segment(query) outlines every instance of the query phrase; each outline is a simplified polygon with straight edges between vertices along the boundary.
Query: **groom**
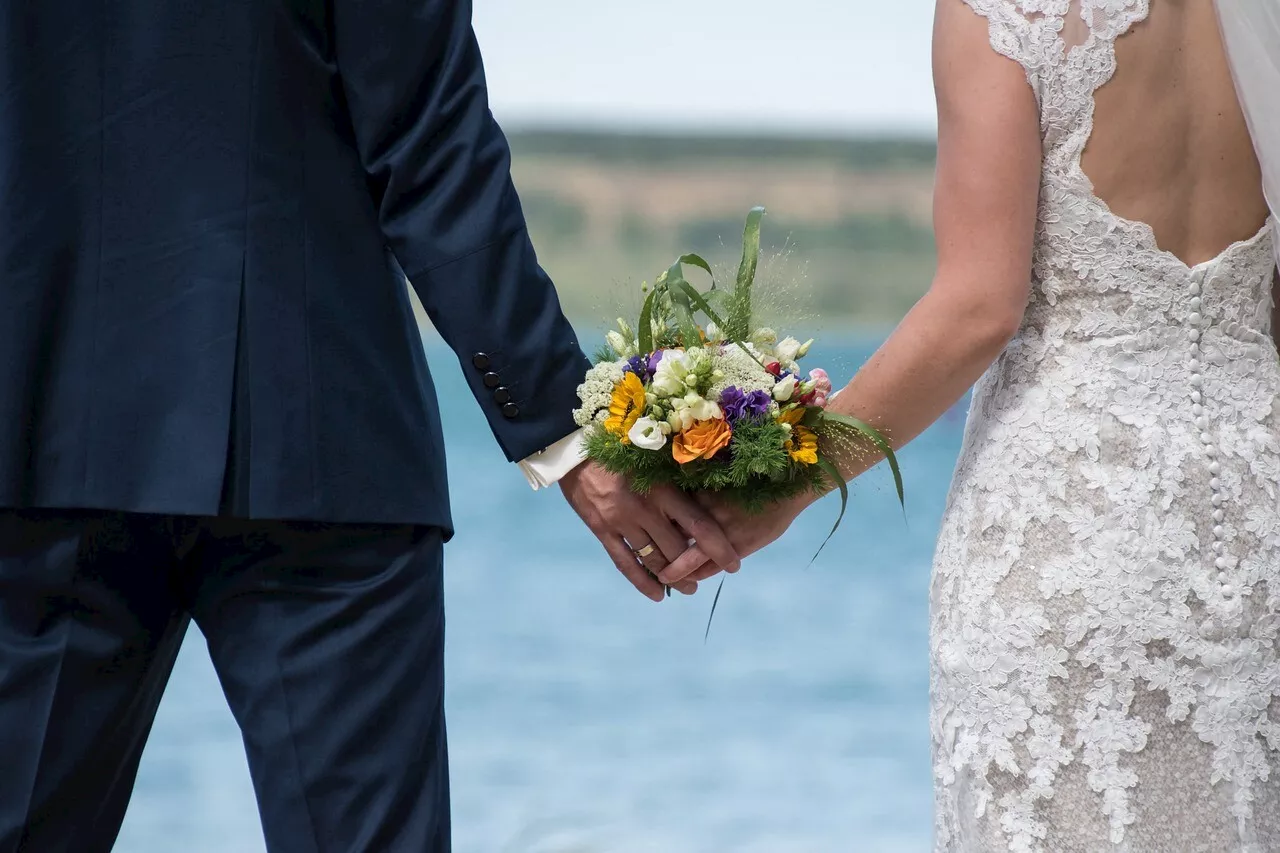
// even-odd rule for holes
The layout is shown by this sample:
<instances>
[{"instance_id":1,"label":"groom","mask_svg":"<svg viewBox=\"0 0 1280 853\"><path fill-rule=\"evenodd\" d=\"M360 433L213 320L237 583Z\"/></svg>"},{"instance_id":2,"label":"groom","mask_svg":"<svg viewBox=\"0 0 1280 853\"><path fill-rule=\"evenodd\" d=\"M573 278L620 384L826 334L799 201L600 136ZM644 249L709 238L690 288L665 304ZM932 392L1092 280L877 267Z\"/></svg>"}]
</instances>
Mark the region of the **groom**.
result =
<instances>
[{"instance_id":1,"label":"groom","mask_svg":"<svg viewBox=\"0 0 1280 853\"><path fill-rule=\"evenodd\" d=\"M448 785L442 697L441 549L452 532L437 404L403 281L406 274L462 367L502 449L538 486L557 481L621 570L644 594L661 601L656 574L695 540L725 568L736 568L736 554L704 512L672 492L642 501L598 469L579 467L570 414L586 362L532 249L508 169L508 147L491 117L467 0L118 0L8 0L0 17L0 853L92 853L111 849L125 811L142 749L190 617L198 622L245 742L269 849L275 853L435 853L449 849ZM512 540L510 571L536 571L540 559ZM501 535L502 518L482 522Z\"/></svg>"}]
</instances>

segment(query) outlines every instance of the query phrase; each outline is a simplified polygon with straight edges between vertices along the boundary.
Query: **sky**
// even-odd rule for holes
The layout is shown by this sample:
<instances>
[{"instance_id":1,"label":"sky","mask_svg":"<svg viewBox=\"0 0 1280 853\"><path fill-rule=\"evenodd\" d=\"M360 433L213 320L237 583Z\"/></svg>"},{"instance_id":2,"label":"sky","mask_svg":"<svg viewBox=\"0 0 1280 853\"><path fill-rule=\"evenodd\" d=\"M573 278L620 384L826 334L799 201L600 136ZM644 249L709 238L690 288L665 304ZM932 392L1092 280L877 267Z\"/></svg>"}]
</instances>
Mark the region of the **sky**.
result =
<instances>
[{"instance_id":1,"label":"sky","mask_svg":"<svg viewBox=\"0 0 1280 853\"><path fill-rule=\"evenodd\" d=\"M865 133L928 132L936 126L929 60L933 5L932 0L474 0L474 24L485 56L493 109L500 121L512 128L533 125L564 125L656 131L723 130L781 133Z\"/></svg>"}]
</instances>

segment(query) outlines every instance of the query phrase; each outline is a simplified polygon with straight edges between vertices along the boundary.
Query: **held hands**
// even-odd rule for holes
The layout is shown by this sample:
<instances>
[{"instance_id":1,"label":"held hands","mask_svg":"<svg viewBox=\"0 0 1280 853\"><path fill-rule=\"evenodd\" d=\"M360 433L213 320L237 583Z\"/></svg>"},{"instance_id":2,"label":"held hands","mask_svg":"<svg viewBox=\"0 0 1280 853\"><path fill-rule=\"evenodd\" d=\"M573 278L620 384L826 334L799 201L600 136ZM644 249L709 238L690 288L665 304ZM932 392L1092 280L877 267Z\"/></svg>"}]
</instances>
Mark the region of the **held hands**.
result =
<instances>
[{"instance_id":1,"label":"held hands","mask_svg":"<svg viewBox=\"0 0 1280 853\"><path fill-rule=\"evenodd\" d=\"M708 577L720 571L737 572L740 566L739 554L712 512L688 496L671 487L656 487L647 497L635 494L623 478L609 473L593 462L576 467L559 482L565 498L600 541L621 573L645 596L659 603L664 597L664 589L658 578L665 575L670 567L680 567L678 582L668 584L686 595L697 591L697 582L688 576L705 566L713 568Z\"/></svg>"},{"instance_id":2,"label":"held hands","mask_svg":"<svg viewBox=\"0 0 1280 853\"><path fill-rule=\"evenodd\" d=\"M710 513L740 557L745 557L763 548L783 535L799 514L813 502L814 496L803 496L775 505L763 514L752 514L709 493L701 493L697 499ZM701 547L700 541L658 575L663 583L680 588L691 583L696 584L712 577L722 570Z\"/></svg>"}]
</instances>

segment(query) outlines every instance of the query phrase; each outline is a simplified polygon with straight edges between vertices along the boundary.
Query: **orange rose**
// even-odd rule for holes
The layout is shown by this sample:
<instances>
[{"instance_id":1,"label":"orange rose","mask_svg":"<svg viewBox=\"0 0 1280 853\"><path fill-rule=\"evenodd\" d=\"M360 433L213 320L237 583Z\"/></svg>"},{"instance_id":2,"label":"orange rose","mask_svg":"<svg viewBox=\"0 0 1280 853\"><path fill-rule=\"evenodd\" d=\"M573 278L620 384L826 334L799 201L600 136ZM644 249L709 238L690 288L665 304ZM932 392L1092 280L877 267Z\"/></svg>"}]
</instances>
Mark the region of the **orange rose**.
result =
<instances>
[{"instance_id":1,"label":"orange rose","mask_svg":"<svg viewBox=\"0 0 1280 853\"><path fill-rule=\"evenodd\" d=\"M730 443L732 436L732 431L728 423L722 419L696 421L692 426L675 436L672 443L673 458L682 465L700 458L709 459Z\"/></svg>"}]
</instances>

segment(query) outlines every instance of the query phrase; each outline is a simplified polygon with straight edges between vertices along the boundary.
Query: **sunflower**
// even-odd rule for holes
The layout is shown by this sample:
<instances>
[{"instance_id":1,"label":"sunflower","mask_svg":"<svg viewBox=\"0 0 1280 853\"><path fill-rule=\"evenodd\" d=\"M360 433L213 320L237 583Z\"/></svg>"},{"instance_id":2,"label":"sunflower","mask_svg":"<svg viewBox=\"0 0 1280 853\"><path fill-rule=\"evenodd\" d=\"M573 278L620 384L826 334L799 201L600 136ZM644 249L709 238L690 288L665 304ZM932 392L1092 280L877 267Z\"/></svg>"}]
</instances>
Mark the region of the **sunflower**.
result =
<instances>
[{"instance_id":1,"label":"sunflower","mask_svg":"<svg viewBox=\"0 0 1280 853\"><path fill-rule=\"evenodd\" d=\"M777 419L779 423L792 425L793 426L798 425L805 416L807 410L802 406L796 406L796 407L785 411L780 414Z\"/></svg>"},{"instance_id":2,"label":"sunflower","mask_svg":"<svg viewBox=\"0 0 1280 853\"><path fill-rule=\"evenodd\" d=\"M604 425L605 430L620 437L622 444L630 444L629 432L644 411L646 395L644 385L635 373L627 372L621 381L615 386L609 408L609 416Z\"/></svg>"},{"instance_id":3,"label":"sunflower","mask_svg":"<svg viewBox=\"0 0 1280 853\"><path fill-rule=\"evenodd\" d=\"M792 436L785 444L785 448L793 461L813 466L818 460L818 436L813 430L797 424L792 427Z\"/></svg>"}]
</instances>

